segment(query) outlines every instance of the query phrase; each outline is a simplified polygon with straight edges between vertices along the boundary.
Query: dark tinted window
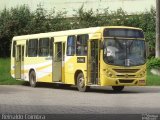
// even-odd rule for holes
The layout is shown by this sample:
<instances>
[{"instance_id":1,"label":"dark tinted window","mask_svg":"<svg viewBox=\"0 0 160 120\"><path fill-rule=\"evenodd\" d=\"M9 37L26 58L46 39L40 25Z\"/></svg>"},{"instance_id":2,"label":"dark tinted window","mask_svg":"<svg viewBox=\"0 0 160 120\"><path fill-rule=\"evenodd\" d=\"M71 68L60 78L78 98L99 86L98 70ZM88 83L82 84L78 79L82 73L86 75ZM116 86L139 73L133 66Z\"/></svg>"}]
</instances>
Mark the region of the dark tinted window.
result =
<instances>
[{"instance_id":1,"label":"dark tinted window","mask_svg":"<svg viewBox=\"0 0 160 120\"><path fill-rule=\"evenodd\" d=\"M127 29L117 28L119 29L115 28L107 28L109 29L104 29L104 31L103 36L106 37L120 37L135 38L144 38L144 36L143 31L139 30L131 29Z\"/></svg>"},{"instance_id":2,"label":"dark tinted window","mask_svg":"<svg viewBox=\"0 0 160 120\"><path fill-rule=\"evenodd\" d=\"M39 41L39 56L48 56L49 54L49 38L40 38Z\"/></svg>"},{"instance_id":3,"label":"dark tinted window","mask_svg":"<svg viewBox=\"0 0 160 120\"><path fill-rule=\"evenodd\" d=\"M54 40L53 36L50 40L50 56L53 56L53 44Z\"/></svg>"},{"instance_id":4,"label":"dark tinted window","mask_svg":"<svg viewBox=\"0 0 160 120\"><path fill-rule=\"evenodd\" d=\"M28 55L29 57L33 57L37 56L38 43L38 39L31 39L29 40L28 49Z\"/></svg>"},{"instance_id":5,"label":"dark tinted window","mask_svg":"<svg viewBox=\"0 0 160 120\"><path fill-rule=\"evenodd\" d=\"M75 43L76 37L74 36L69 36L67 40L67 55L69 56L73 56L75 53Z\"/></svg>"},{"instance_id":6,"label":"dark tinted window","mask_svg":"<svg viewBox=\"0 0 160 120\"><path fill-rule=\"evenodd\" d=\"M80 56L88 55L87 54L87 41L89 37L87 36L89 35L78 35L77 37L76 50L76 54Z\"/></svg>"},{"instance_id":7,"label":"dark tinted window","mask_svg":"<svg viewBox=\"0 0 160 120\"><path fill-rule=\"evenodd\" d=\"M12 56L15 57L15 51L16 45L16 41L14 41L13 44L13 51Z\"/></svg>"},{"instance_id":8,"label":"dark tinted window","mask_svg":"<svg viewBox=\"0 0 160 120\"><path fill-rule=\"evenodd\" d=\"M24 46L22 46L22 61L24 61Z\"/></svg>"},{"instance_id":9,"label":"dark tinted window","mask_svg":"<svg viewBox=\"0 0 160 120\"><path fill-rule=\"evenodd\" d=\"M55 42L55 52L54 61L62 61L62 43L61 42L57 42L56 44Z\"/></svg>"},{"instance_id":10,"label":"dark tinted window","mask_svg":"<svg viewBox=\"0 0 160 120\"><path fill-rule=\"evenodd\" d=\"M26 42L26 58L28 55L28 39Z\"/></svg>"}]
</instances>

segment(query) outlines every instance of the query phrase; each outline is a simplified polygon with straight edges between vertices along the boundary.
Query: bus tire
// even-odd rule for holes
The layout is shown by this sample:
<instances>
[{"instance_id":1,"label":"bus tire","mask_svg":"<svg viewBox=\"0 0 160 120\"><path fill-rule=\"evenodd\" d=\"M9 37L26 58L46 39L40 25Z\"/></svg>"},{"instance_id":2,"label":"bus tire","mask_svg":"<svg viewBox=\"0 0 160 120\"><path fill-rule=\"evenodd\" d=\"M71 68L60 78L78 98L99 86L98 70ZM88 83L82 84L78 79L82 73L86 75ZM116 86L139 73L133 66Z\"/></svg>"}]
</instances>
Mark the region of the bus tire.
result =
<instances>
[{"instance_id":1,"label":"bus tire","mask_svg":"<svg viewBox=\"0 0 160 120\"><path fill-rule=\"evenodd\" d=\"M124 88L124 86L112 86L112 89L116 92L121 92Z\"/></svg>"},{"instance_id":2,"label":"bus tire","mask_svg":"<svg viewBox=\"0 0 160 120\"><path fill-rule=\"evenodd\" d=\"M35 71L32 70L29 75L29 82L31 87L36 87L36 76Z\"/></svg>"},{"instance_id":3,"label":"bus tire","mask_svg":"<svg viewBox=\"0 0 160 120\"><path fill-rule=\"evenodd\" d=\"M83 73L79 73L77 77L77 87L80 92L84 92L88 91L89 87L90 86L85 86L85 82Z\"/></svg>"}]
</instances>

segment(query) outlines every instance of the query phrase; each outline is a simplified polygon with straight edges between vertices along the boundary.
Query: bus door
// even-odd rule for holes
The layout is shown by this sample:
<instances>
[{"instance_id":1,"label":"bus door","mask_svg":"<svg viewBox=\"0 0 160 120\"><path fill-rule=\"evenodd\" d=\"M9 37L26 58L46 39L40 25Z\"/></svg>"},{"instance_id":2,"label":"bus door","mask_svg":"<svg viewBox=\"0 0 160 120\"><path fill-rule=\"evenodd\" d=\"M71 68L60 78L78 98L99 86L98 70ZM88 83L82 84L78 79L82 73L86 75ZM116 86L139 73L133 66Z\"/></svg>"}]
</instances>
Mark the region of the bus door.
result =
<instances>
[{"instance_id":1,"label":"bus door","mask_svg":"<svg viewBox=\"0 0 160 120\"><path fill-rule=\"evenodd\" d=\"M16 50L15 65L15 78L18 79L22 78L23 80L24 76L24 45L18 45L16 46Z\"/></svg>"},{"instance_id":2,"label":"bus door","mask_svg":"<svg viewBox=\"0 0 160 120\"><path fill-rule=\"evenodd\" d=\"M89 84L97 84L95 85L99 84L99 40L95 39L93 40L89 40L88 43L88 58L87 63L88 61L87 66L88 80Z\"/></svg>"},{"instance_id":3,"label":"bus door","mask_svg":"<svg viewBox=\"0 0 160 120\"><path fill-rule=\"evenodd\" d=\"M63 78L62 74L63 76L62 71L65 69L62 68L62 64L64 60L64 54L65 44L61 42L56 42L55 41L54 46L53 57L54 55L53 60L53 82L62 82L62 76Z\"/></svg>"}]
</instances>

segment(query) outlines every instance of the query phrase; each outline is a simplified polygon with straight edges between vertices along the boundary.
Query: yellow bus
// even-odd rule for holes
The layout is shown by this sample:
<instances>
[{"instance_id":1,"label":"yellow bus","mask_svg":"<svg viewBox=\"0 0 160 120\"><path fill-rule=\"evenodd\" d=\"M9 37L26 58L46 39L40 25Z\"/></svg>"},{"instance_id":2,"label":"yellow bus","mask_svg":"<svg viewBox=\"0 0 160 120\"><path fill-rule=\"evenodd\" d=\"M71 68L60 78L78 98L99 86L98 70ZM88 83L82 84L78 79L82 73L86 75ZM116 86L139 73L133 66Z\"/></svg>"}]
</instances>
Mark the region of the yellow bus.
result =
<instances>
[{"instance_id":1,"label":"yellow bus","mask_svg":"<svg viewBox=\"0 0 160 120\"><path fill-rule=\"evenodd\" d=\"M113 90L118 91L123 90L124 86L142 86L146 84L146 57L145 40L144 35L142 29L138 28L123 26L104 26L100 27L95 27L80 29L52 32L35 34L18 36L13 37L12 43L11 54L11 74L14 79L28 81L32 87L35 87L37 82L46 82L60 84L76 85L79 91L83 92L88 90L92 86L112 86Z\"/></svg>"}]
</instances>

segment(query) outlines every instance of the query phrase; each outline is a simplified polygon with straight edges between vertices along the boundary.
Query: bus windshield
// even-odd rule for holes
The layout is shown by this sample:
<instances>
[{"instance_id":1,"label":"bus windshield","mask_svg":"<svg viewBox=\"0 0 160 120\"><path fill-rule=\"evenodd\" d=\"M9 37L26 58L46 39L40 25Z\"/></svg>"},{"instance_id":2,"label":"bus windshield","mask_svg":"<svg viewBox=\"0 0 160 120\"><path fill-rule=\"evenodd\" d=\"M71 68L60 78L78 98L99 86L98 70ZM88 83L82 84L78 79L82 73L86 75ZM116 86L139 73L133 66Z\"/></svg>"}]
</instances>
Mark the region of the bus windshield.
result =
<instances>
[{"instance_id":1,"label":"bus windshield","mask_svg":"<svg viewBox=\"0 0 160 120\"><path fill-rule=\"evenodd\" d=\"M145 60L146 56L145 51L145 44L144 40L140 40L134 39L135 40L123 39L117 39L111 38L108 38L104 39L104 46L103 57L105 62L109 64L121 66L135 66L145 64Z\"/></svg>"}]
</instances>

